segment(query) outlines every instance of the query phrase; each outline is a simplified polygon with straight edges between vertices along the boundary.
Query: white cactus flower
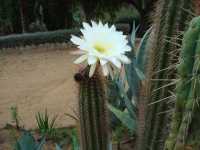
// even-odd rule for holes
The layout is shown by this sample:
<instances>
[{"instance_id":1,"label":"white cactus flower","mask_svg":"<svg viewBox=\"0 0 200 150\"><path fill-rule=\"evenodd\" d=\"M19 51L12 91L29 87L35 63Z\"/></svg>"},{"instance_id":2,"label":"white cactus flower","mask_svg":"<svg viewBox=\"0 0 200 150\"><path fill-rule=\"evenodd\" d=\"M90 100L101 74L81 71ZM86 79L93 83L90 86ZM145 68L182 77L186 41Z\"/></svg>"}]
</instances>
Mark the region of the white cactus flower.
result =
<instances>
[{"instance_id":1,"label":"white cactus flower","mask_svg":"<svg viewBox=\"0 0 200 150\"><path fill-rule=\"evenodd\" d=\"M91 77L94 73L97 65L99 63L102 68L103 73L106 77L109 73L111 74L113 66L113 65L120 69L122 64L126 64L130 63L130 61L126 55L125 57L125 53L131 51L131 47L127 45L128 43L126 37L122 32L116 31L116 29L114 25L113 24L110 28L107 24L102 24L102 22L97 23L93 21L91 21L91 25L87 23L83 23L83 29L81 29L83 36L79 37L72 35L71 40L74 44L78 46L79 50L75 53L82 55L73 63L78 64L85 62L90 66L89 76Z\"/></svg>"}]
</instances>

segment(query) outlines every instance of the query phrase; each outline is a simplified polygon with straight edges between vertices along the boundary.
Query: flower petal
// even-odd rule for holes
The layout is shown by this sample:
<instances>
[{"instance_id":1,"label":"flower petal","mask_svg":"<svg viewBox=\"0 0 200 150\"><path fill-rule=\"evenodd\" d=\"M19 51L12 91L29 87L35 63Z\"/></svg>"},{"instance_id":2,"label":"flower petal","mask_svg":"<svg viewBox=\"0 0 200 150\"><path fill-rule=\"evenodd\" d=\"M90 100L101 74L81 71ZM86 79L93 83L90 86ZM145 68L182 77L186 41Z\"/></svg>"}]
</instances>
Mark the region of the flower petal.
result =
<instances>
[{"instance_id":1,"label":"flower petal","mask_svg":"<svg viewBox=\"0 0 200 150\"><path fill-rule=\"evenodd\" d=\"M120 55L119 58L123 63L128 64L131 62L129 58L128 57L124 55Z\"/></svg>"},{"instance_id":2,"label":"flower petal","mask_svg":"<svg viewBox=\"0 0 200 150\"><path fill-rule=\"evenodd\" d=\"M91 65L97 62L97 58L94 56L90 56L92 55L88 56L88 64Z\"/></svg>"},{"instance_id":3,"label":"flower petal","mask_svg":"<svg viewBox=\"0 0 200 150\"><path fill-rule=\"evenodd\" d=\"M97 27L98 26L96 22L92 21L91 22L93 27Z\"/></svg>"},{"instance_id":4,"label":"flower petal","mask_svg":"<svg viewBox=\"0 0 200 150\"><path fill-rule=\"evenodd\" d=\"M107 65L106 64L102 66L103 75L106 76L107 76L109 72L108 69Z\"/></svg>"},{"instance_id":5,"label":"flower petal","mask_svg":"<svg viewBox=\"0 0 200 150\"><path fill-rule=\"evenodd\" d=\"M108 61L104 59L100 59L100 63L102 66L106 64Z\"/></svg>"},{"instance_id":6,"label":"flower petal","mask_svg":"<svg viewBox=\"0 0 200 150\"><path fill-rule=\"evenodd\" d=\"M103 25L101 21L100 20L98 25L101 27L103 27Z\"/></svg>"},{"instance_id":7,"label":"flower petal","mask_svg":"<svg viewBox=\"0 0 200 150\"><path fill-rule=\"evenodd\" d=\"M112 25L110 29L112 31L116 31L116 29L115 25Z\"/></svg>"},{"instance_id":8,"label":"flower petal","mask_svg":"<svg viewBox=\"0 0 200 150\"><path fill-rule=\"evenodd\" d=\"M89 77L92 77L95 71L96 67L96 63L92 65L91 65L89 73Z\"/></svg>"},{"instance_id":9,"label":"flower petal","mask_svg":"<svg viewBox=\"0 0 200 150\"><path fill-rule=\"evenodd\" d=\"M76 63L74 64L78 64L81 63L87 59L89 57L87 55L83 55L81 56L73 62Z\"/></svg>"},{"instance_id":10,"label":"flower petal","mask_svg":"<svg viewBox=\"0 0 200 150\"><path fill-rule=\"evenodd\" d=\"M104 28L109 28L108 25L108 23L107 22L104 26L106 27Z\"/></svg>"},{"instance_id":11,"label":"flower petal","mask_svg":"<svg viewBox=\"0 0 200 150\"><path fill-rule=\"evenodd\" d=\"M121 68L121 62L115 58L111 58L111 61L116 67Z\"/></svg>"},{"instance_id":12,"label":"flower petal","mask_svg":"<svg viewBox=\"0 0 200 150\"><path fill-rule=\"evenodd\" d=\"M83 21L83 26L86 30L90 30L91 28L91 27L88 23L84 22Z\"/></svg>"},{"instance_id":13,"label":"flower petal","mask_svg":"<svg viewBox=\"0 0 200 150\"><path fill-rule=\"evenodd\" d=\"M132 50L130 46L126 45L124 48L124 51L129 52Z\"/></svg>"},{"instance_id":14,"label":"flower petal","mask_svg":"<svg viewBox=\"0 0 200 150\"><path fill-rule=\"evenodd\" d=\"M107 66L109 73L110 77L111 75L111 79L114 79L114 74L112 69L110 65L107 65Z\"/></svg>"},{"instance_id":15,"label":"flower petal","mask_svg":"<svg viewBox=\"0 0 200 150\"><path fill-rule=\"evenodd\" d=\"M72 35L70 40L75 44L78 45L80 45L84 43L84 40L76 36Z\"/></svg>"},{"instance_id":16,"label":"flower petal","mask_svg":"<svg viewBox=\"0 0 200 150\"><path fill-rule=\"evenodd\" d=\"M70 51L70 54L75 55L79 55L87 53L85 52L87 51L77 50L75 51Z\"/></svg>"}]
</instances>

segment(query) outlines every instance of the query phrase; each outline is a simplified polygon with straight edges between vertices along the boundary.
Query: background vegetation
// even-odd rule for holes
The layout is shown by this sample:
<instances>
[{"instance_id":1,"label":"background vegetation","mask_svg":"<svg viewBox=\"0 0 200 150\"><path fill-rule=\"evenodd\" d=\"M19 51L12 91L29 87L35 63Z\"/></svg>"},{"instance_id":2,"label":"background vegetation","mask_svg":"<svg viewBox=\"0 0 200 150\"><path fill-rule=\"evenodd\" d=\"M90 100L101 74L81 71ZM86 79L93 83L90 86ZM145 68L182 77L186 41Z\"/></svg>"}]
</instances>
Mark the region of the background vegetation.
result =
<instances>
[{"instance_id":1,"label":"background vegetation","mask_svg":"<svg viewBox=\"0 0 200 150\"><path fill-rule=\"evenodd\" d=\"M50 31L59 29L74 28L80 25L82 21L91 19L98 20L100 19L109 22L125 22L132 23L133 19L140 20L142 25L146 26L144 19L146 15L151 9L152 5L156 0L144 0L140 1L130 0L100 0L96 1L90 0L37 0L0 0L0 35L5 35L13 33L33 32L40 31Z\"/></svg>"}]
</instances>

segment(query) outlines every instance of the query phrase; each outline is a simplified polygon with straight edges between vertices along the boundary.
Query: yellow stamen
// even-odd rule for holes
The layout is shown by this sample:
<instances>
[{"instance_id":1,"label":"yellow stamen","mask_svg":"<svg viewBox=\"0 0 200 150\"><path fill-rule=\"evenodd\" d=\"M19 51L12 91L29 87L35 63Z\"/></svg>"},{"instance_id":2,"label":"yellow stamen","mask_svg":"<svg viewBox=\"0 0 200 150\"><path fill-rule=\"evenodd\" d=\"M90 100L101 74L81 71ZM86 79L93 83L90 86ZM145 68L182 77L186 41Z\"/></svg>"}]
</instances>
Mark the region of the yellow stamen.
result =
<instances>
[{"instance_id":1,"label":"yellow stamen","mask_svg":"<svg viewBox=\"0 0 200 150\"><path fill-rule=\"evenodd\" d=\"M107 54L111 53L110 49L114 46L113 45L109 43L104 43L98 42L94 44L94 48L100 53Z\"/></svg>"},{"instance_id":2,"label":"yellow stamen","mask_svg":"<svg viewBox=\"0 0 200 150\"><path fill-rule=\"evenodd\" d=\"M99 44L96 44L94 47L98 52L103 53L107 53L107 51L106 47L103 46Z\"/></svg>"}]
</instances>

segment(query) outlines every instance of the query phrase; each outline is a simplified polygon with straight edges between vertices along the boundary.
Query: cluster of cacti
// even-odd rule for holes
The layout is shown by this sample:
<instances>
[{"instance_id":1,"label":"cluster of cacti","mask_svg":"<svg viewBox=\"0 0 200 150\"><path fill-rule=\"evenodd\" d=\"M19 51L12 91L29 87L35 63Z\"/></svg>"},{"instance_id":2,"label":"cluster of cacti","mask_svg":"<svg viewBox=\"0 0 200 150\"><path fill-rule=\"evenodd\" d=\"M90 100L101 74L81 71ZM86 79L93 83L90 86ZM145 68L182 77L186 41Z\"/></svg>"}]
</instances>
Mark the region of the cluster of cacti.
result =
<instances>
[{"instance_id":1,"label":"cluster of cacti","mask_svg":"<svg viewBox=\"0 0 200 150\"><path fill-rule=\"evenodd\" d=\"M188 30L185 34L183 40L183 45L181 51L181 56L180 63L178 66L178 77L179 77L176 89L176 105L172 120L172 125L170 133L168 139L165 144L165 150L182 150L187 146L194 150L199 150L200 144L199 137L200 139L199 131L196 127L200 125L199 119L198 119L200 112L200 108L198 104L200 100L200 94L199 90L200 86L200 47L200 17L198 17L193 19Z\"/></svg>"},{"instance_id":2,"label":"cluster of cacti","mask_svg":"<svg viewBox=\"0 0 200 150\"><path fill-rule=\"evenodd\" d=\"M180 31L184 30L187 25L189 21L192 17L190 13L186 13L187 11L192 10L193 4L192 0L159 0L157 4L157 8L156 13L153 19L153 27L151 35L149 39L149 47L150 51L149 56L149 62L147 66L147 71L146 75L147 79L147 89L145 92L147 93L142 96L145 96L148 104L147 108L146 112L145 132L143 137L139 143L142 145L138 150L143 150L147 149L158 150L162 149L164 145L164 141L167 136L169 120L170 116L164 112L170 110L171 104L167 103L167 100L172 100L173 97L170 92L172 92L175 86L172 82L176 75L175 65L178 61L178 57L179 39Z\"/></svg>"},{"instance_id":3,"label":"cluster of cacti","mask_svg":"<svg viewBox=\"0 0 200 150\"><path fill-rule=\"evenodd\" d=\"M107 109L106 102L107 104L105 86L104 81L101 75L101 73L96 70L94 75L93 76L89 78L88 75L88 68L86 68L83 72L76 74L75 79L79 82L80 86L79 108L80 120L80 126L81 142L82 150L108 150L109 148L109 135L107 113Z\"/></svg>"}]
</instances>

